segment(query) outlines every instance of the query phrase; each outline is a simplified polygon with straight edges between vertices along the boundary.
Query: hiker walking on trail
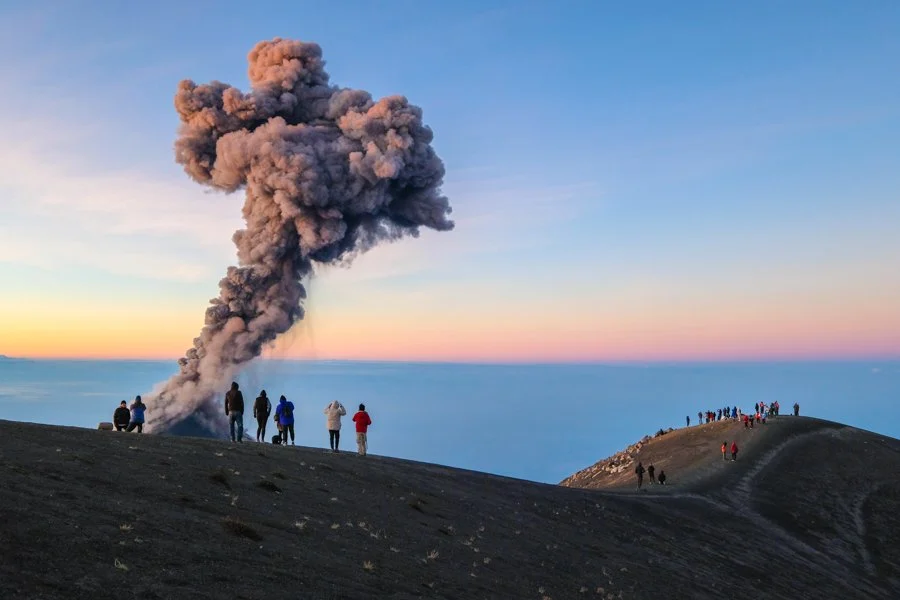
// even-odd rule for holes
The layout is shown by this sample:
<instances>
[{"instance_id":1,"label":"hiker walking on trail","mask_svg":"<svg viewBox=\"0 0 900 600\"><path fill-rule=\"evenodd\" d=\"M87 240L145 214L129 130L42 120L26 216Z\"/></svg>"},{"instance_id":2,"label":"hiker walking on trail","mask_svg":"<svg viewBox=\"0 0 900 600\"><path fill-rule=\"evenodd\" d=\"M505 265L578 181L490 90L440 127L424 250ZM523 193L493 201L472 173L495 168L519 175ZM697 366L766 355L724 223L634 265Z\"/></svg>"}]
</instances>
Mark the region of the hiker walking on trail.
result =
<instances>
[{"instance_id":1,"label":"hiker walking on trail","mask_svg":"<svg viewBox=\"0 0 900 600\"><path fill-rule=\"evenodd\" d=\"M346 415L346 410L339 401L333 401L323 410L327 420L327 426L329 433L329 441L332 452L339 452L339 446L341 423L341 417Z\"/></svg>"},{"instance_id":2,"label":"hiker walking on trail","mask_svg":"<svg viewBox=\"0 0 900 600\"><path fill-rule=\"evenodd\" d=\"M690 425L690 416L686 416L686 427L689 427Z\"/></svg>"},{"instance_id":3,"label":"hiker walking on trail","mask_svg":"<svg viewBox=\"0 0 900 600\"><path fill-rule=\"evenodd\" d=\"M275 414L281 427L281 444L287 446L289 434L291 445L294 445L294 404L286 399L285 395L281 395L276 410Z\"/></svg>"},{"instance_id":4,"label":"hiker walking on trail","mask_svg":"<svg viewBox=\"0 0 900 600\"><path fill-rule=\"evenodd\" d=\"M640 461L635 469L636 476L637 475L638 482L637 486L639 490L642 486L643 480L643 476L645 469Z\"/></svg>"},{"instance_id":5,"label":"hiker walking on trail","mask_svg":"<svg viewBox=\"0 0 900 600\"><path fill-rule=\"evenodd\" d=\"M733 441L731 448L732 461L736 461L736 459L738 452L738 446L736 442L737 441Z\"/></svg>"},{"instance_id":6,"label":"hiker walking on trail","mask_svg":"<svg viewBox=\"0 0 900 600\"><path fill-rule=\"evenodd\" d=\"M126 429L130 422L131 415L126 402L123 400L118 408L114 412L113 424L114 424L116 431L122 431Z\"/></svg>"},{"instance_id":7,"label":"hiker walking on trail","mask_svg":"<svg viewBox=\"0 0 900 600\"><path fill-rule=\"evenodd\" d=\"M367 428L372 424L372 420L367 412L364 404L360 404L358 412L352 417L352 421L356 424L356 435L359 455L364 457L367 453Z\"/></svg>"},{"instance_id":8,"label":"hiker walking on trail","mask_svg":"<svg viewBox=\"0 0 900 600\"><path fill-rule=\"evenodd\" d=\"M800 407L799 403L794 402L796 403L793 405L794 415L795 416L799 416L799 411Z\"/></svg>"},{"instance_id":9,"label":"hiker walking on trail","mask_svg":"<svg viewBox=\"0 0 900 600\"><path fill-rule=\"evenodd\" d=\"M231 442L242 442L244 425L243 427L244 399L237 382L232 382L230 390L225 394L225 413L229 418L230 432Z\"/></svg>"},{"instance_id":10,"label":"hiker walking on trail","mask_svg":"<svg viewBox=\"0 0 900 600\"><path fill-rule=\"evenodd\" d=\"M271 403L267 395L265 390L262 390L254 402L253 415L258 424L256 436L257 442L265 442L266 436L266 428L272 409Z\"/></svg>"},{"instance_id":11,"label":"hiker walking on trail","mask_svg":"<svg viewBox=\"0 0 900 600\"><path fill-rule=\"evenodd\" d=\"M727 449L728 451L727 441L724 441L721 447L722 457L723 455L723 460L727 460Z\"/></svg>"},{"instance_id":12,"label":"hiker walking on trail","mask_svg":"<svg viewBox=\"0 0 900 600\"><path fill-rule=\"evenodd\" d=\"M667 479L664 470L661 470L659 475L658 477L658 481L660 485L665 485L666 479Z\"/></svg>"},{"instance_id":13,"label":"hiker walking on trail","mask_svg":"<svg viewBox=\"0 0 900 600\"><path fill-rule=\"evenodd\" d=\"M142 401L141 396L137 395L130 407L130 421L126 431L130 432L137 428L138 433L142 433L143 425L145 421L145 412L147 407Z\"/></svg>"},{"instance_id":14,"label":"hiker walking on trail","mask_svg":"<svg viewBox=\"0 0 900 600\"><path fill-rule=\"evenodd\" d=\"M649 478L649 482L652 486L656 481L655 476L655 467L651 464L647 467L647 471Z\"/></svg>"}]
</instances>

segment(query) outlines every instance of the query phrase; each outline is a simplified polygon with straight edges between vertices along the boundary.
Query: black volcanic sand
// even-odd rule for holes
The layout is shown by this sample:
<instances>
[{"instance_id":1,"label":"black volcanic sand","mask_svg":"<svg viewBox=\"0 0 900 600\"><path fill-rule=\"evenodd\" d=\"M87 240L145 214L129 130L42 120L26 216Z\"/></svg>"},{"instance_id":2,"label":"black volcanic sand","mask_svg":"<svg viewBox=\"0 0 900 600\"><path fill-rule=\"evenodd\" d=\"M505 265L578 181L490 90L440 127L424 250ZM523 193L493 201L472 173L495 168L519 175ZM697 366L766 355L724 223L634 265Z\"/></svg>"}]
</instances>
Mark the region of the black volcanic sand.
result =
<instances>
[{"instance_id":1,"label":"black volcanic sand","mask_svg":"<svg viewBox=\"0 0 900 600\"><path fill-rule=\"evenodd\" d=\"M402 460L301 448L94 431L0 421L0 598L396 598L553 598L900 598L900 528L898 520L900 441L814 419L782 417L750 435L729 424L698 427L666 435L641 449L666 469L674 485L638 492L624 479L611 491L553 486ZM724 435L746 436L739 462L723 464L719 450Z\"/></svg>"}]
</instances>

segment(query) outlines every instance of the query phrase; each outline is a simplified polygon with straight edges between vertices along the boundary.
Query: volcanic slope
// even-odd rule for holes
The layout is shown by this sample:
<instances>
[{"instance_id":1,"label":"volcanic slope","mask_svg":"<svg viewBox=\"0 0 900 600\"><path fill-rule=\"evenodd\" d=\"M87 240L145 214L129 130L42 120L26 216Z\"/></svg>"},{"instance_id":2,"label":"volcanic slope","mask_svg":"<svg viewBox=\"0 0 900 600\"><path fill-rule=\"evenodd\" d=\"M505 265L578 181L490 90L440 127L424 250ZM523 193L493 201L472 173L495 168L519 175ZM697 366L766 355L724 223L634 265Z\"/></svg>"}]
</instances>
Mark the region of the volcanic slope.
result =
<instances>
[{"instance_id":1,"label":"volcanic slope","mask_svg":"<svg viewBox=\"0 0 900 600\"><path fill-rule=\"evenodd\" d=\"M672 485L636 492L631 480L575 478L571 483L612 486L608 491L546 485L410 461L302 448L106 432L0 421L0 598L301 598L305 599L424 598L879 598L900 598L900 565L897 511L900 488L893 478L900 467L900 441L819 420L783 417L751 433L731 424L715 424L674 432L641 446L637 457L667 470ZM738 462L721 462L720 441L734 437L743 440Z\"/></svg>"}]
</instances>

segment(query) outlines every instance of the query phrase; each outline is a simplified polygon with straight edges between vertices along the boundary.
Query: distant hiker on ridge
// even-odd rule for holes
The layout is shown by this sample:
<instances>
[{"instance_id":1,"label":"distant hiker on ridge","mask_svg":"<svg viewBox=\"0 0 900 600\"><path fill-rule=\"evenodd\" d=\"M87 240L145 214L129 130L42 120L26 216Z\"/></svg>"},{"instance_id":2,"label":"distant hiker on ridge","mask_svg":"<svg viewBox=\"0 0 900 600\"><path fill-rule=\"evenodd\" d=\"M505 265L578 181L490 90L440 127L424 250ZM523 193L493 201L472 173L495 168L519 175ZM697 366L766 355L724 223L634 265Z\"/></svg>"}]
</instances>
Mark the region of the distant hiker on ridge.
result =
<instances>
[{"instance_id":1,"label":"distant hiker on ridge","mask_svg":"<svg viewBox=\"0 0 900 600\"><path fill-rule=\"evenodd\" d=\"M698 425L700 425L703 423L702 412L698 412Z\"/></svg>"},{"instance_id":2,"label":"distant hiker on ridge","mask_svg":"<svg viewBox=\"0 0 900 600\"><path fill-rule=\"evenodd\" d=\"M288 439L288 435L290 435L291 445L294 445L294 404L286 399L285 395L281 395L275 413L277 419L281 427L281 435L282 445L287 445Z\"/></svg>"},{"instance_id":3,"label":"distant hiker on ridge","mask_svg":"<svg viewBox=\"0 0 900 600\"><path fill-rule=\"evenodd\" d=\"M237 382L232 382L230 390L225 394L225 415L229 417L230 431L231 442L242 442L244 426L243 425L244 401L242 393ZM234 428L237 423L237 436Z\"/></svg>"},{"instance_id":4,"label":"distant hiker on ridge","mask_svg":"<svg viewBox=\"0 0 900 600\"><path fill-rule=\"evenodd\" d=\"M643 480L643 476L645 469L640 461L635 469L636 476L637 475L638 482L637 486L639 490L642 486Z\"/></svg>"},{"instance_id":5,"label":"distant hiker on ridge","mask_svg":"<svg viewBox=\"0 0 900 600\"><path fill-rule=\"evenodd\" d=\"M126 401L122 400L118 408L114 412L113 424L114 424L116 431L121 431L126 430L130 422L130 413Z\"/></svg>"},{"instance_id":6,"label":"distant hiker on ridge","mask_svg":"<svg viewBox=\"0 0 900 600\"><path fill-rule=\"evenodd\" d=\"M262 390L254 402L253 415L257 421L258 425L256 436L257 442L265 442L266 436L266 428L268 420L271 414L272 407L269 399L266 394L266 390Z\"/></svg>"},{"instance_id":7,"label":"distant hiker on ridge","mask_svg":"<svg viewBox=\"0 0 900 600\"><path fill-rule=\"evenodd\" d=\"M686 416L686 427L689 427L690 425L690 416Z\"/></svg>"},{"instance_id":8,"label":"distant hiker on ridge","mask_svg":"<svg viewBox=\"0 0 900 600\"><path fill-rule=\"evenodd\" d=\"M364 457L367 453L367 427L372 424L372 420L367 412L364 404L359 404L359 411L352 417L352 421L356 424L356 433L358 449L358 454Z\"/></svg>"},{"instance_id":9,"label":"distant hiker on ridge","mask_svg":"<svg viewBox=\"0 0 900 600\"><path fill-rule=\"evenodd\" d=\"M341 403L335 400L328 405L324 410L326 417L326 422L329 433L329 441L332 452L339 452L339 446L341 423L341 417L346 415L346 410Z\"/></svg>"},{"instance_id":10,"label":"distant hiker on ridge","mask_svg":"<svg viewBox=\"0 0 900 600\"><path fill-rule=\"evenodd\" d=\"M661 470L659 475L658 477L658 481L660 485L665 485L666 480L666 476L664 470Z\"/></svg>"},{"instance_id":11,"label":"distant hiker on ridge","mask_svg":"<svg viewBox=\"0 0 900 600\"><path fill-rule=\"evenodd\" d=\"M647 471L649 478L649 482L652 486L656 481L655 476L655 468L652 463L647 467Z\"/></svg>"},{"instance_id":12,"label":"distant hiker on ridge","mask_svg":"<svg viewBox=\"0 0 900 600\"><path fill-rule=\"evenodd\" d=\"M140 395L137 395L130 407L130 422L126 431L130 432L137 428L138 433L142 433L143 425L145 421L145 412L147 407L142 401Z\"/></svg>"},{"instance_id":13,"label":"distant hiker on ridge","mask_svg":"<svg viewBox=\"0 0 900 600\"><path fill-rule=\"evenodd\" d=\"M736 459L738 452L738 447L736 441L733 441L731 448L732 461L736 461Z\"/></svg>"},{"instance_id":14,"label":"distant hiker on ridge","mask_svg":"<svg viewBox=\"0 0 900 600\"><path fill-rule=\"evenodd\" d=\"M795 403L793 406L794 412L794 416L799 416L800 404L795 402Z\"/></svg>"}]
</instances>

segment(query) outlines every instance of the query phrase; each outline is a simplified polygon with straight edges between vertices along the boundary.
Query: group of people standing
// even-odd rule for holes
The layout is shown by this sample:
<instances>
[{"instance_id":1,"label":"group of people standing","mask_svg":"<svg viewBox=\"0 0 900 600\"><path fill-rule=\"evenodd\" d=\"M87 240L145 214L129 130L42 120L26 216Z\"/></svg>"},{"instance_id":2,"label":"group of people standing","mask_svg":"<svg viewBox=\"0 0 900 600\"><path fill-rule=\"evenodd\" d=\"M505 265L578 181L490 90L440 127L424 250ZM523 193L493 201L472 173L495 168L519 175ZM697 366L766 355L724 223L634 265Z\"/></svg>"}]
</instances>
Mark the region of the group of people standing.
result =
<instances>
[{"instance_id":1,"label":"group of people standing","mask_svg":"<svg viewBox=\"0 0 900 600\"><path fill-rule=\"evenodd\" d=\"M273 420L278 429L278 433L272 437L271 443L279 445L295 444L294 417L295 405L282 394L275 408ZM244 411L244 399L238 383L232 382L230 390L225 395L225 413L229 420L231 442L242 442L244 435L243 415ZM326 417L326 426L329 432L330 449L334 452L339 452L341 418L348 413L343 405L336 400L327 405L323 411ZM263 389L253 404L253 416L257 423L256 442L265 442L267 425L272 414L272 403ZM358 454L367 455L367 431L372 422L364 404L360 404L358 412L352 417L356 427Z\"/></svg>"},{"instance_id":2,"label":"group of people standing","mask_svg":"<svg viewBox=\"0 0 900 600\"><path fill-rule=\"evenodd\" d=\"M728 419L739 420L743 420L746 427L753 427L753 422L765 424L768 418L778 416L780 412L780 405L778 400L768 404L761 402L756 403L752 414L744 413L738 406L720 408L715 410L701 411L697 413L698 424L709 423ZM793 407L794 411L794 416L799 416L799 403L795 403ZM690 427L691 421L689 414L686 418L686 426Z\"/></svg>"},{"instance_id":3,"label":"group of people standing","mask_svg":"<svg viewBox=\"0 0 900 600\"><path fill-rule=\"evenodd\" d=\"M114 411L113 422L116 431L124 431L131 432L137 429L138 433L142 433L145 417L146 406L143 402L139 394L129 407L125 400L121 401L120 406Z\"/></svg>"},{"instance_id":4,"label":"group of people standing","mask_svg":"<svg viewBox=\"0 0 900 600\"><path fill-rule=\"evenodd\" d=\"M643 483L643 476L646 471L651 485L658 482L661 486L666 484L667 477L664 470L661 470L657 478L654 465L652 463L645 469L640 461L639 462L635 469L635 473L637 476L639 490Z\"/></svg>"}]
</instances>

